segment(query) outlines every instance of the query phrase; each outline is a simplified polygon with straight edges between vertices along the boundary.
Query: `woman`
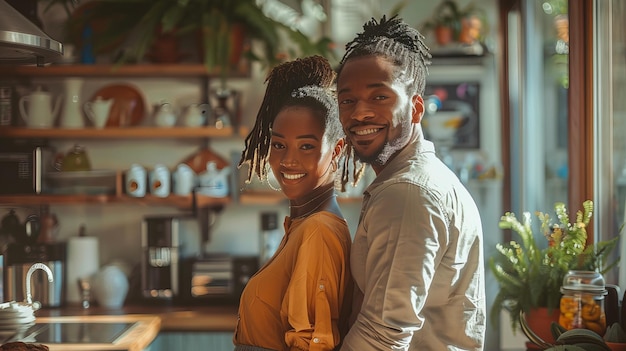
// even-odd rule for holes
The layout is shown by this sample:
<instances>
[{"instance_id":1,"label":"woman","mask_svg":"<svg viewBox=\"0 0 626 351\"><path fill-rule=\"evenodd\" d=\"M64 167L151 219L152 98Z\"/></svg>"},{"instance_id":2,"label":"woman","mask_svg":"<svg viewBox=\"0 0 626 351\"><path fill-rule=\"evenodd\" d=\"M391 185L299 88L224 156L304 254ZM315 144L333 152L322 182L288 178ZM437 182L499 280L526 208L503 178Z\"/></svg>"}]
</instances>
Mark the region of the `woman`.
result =
<instances>
[{"instance_id":1,"label":"woman","mask_svg":"<svg viewBox=\"0 0 626 351\"><path fill-rule=\"evenodd\" d=\"M268 164L290 204L290 212L284 223L285 234L275 254L249 281L241 296L238 323L234 336L235 350L331 350L338 346L345 331L349 312L349 299L352 294L352 282L348 265L351 240L348 227L336 201L335 176L344 145L342 128L339 123L336 99L331 89L334 79L334 72L327 60L320 56L313 56L281 64L273 69L268 77L265 96L257 116L256 124L247 138L240 165L249 164L248 182L254 173L262 180L267 178Z\"/></svg>"}]
</instances>

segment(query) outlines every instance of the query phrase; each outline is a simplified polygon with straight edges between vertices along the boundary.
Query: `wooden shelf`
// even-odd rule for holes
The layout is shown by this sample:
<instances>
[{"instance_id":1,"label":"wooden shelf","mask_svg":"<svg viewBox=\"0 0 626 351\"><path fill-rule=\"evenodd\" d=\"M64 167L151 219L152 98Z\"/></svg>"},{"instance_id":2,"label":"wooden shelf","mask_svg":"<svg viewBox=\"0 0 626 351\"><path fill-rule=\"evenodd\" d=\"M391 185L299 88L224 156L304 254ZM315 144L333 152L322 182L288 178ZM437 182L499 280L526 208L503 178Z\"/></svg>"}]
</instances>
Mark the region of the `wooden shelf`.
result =
<instances>
[{"instance_id":1,"label":"wooden shelf","mask_svg":"<svg viewBox=\"0 0 626 351\"><path fill-rule=\"evenodd\" d=\"M204 66L200 64L147 64L127 65L101 64L87 65L74 64L70 65L49 65L41 67L32 65L26 66L0 65L0 76L7 77L217 77L220 75L215 72L208 72ZM243 71L241 72L232 72L227 76L231 78L243 78L251 76L249 71Z\"/></svg>"},{"instance_id":2,"label":"wooden shelf","mask_svg":"<svg viewBox=\"0 0 626 351\"><path fill-rule=\"evenodd\" d=\"M277 205L283 202L287 201L287 199L282 192L278 191L252 190L247 191L243 191L239 196L239 203L245 205ZM338 196L336 200L340 203L353 203L362 201L362 197L346 197Z\"/></svg>"},{"instance_id":3,"label":"wooden shelf","mask_svg":"<svg viewBox=\"0 0 626 351\"><path fill-rule=\"evenodd\" d=\"M239 203L246 205L276 205L288 200L281 191L264 191L260 190L258 191L243 191L239 196Z\"/></svg>"},{"instance_id":4,"label":"wooden shelf","mask_svg":"<svg viewBox=\"0 0 626 351\"><path fill-rule=\"evenodd\" d=\"M147 195L145 197L137 198L131 197L124 195L90 195L86 194L66 195L41 194L39 195L4 195L0 196L0 203L7 205L34 205L49 204L62 205L120 203L135 204L150 206L172 206L183 209L192 209L193 205L193 199L192 195L185 196L173 195L163 198ZM201 208L220 207L228 204L231 202L230 198L214 198L201 195L196 195L196 207Z\"/></svg>"},{"instance_id":5,"label":"wooden shelf","mask_svg":"<svg viewBox=\"0 0 626 351\"><path fill-rule=\"evenodd\" d=\"M16 127L0 127L0 138L38 138L51 139L72 138L109 139L140 138L144 139L153 138L228 138L228 137L245 135L248 131L244 128L240 129L235 135L232 127L226 127L219 129L212 127L170 127L166 128L154 127L103 128L103 129L88 128L84 129L59 129L55 128L45 129L40 129Z\"/></svg>"}]
</instances>

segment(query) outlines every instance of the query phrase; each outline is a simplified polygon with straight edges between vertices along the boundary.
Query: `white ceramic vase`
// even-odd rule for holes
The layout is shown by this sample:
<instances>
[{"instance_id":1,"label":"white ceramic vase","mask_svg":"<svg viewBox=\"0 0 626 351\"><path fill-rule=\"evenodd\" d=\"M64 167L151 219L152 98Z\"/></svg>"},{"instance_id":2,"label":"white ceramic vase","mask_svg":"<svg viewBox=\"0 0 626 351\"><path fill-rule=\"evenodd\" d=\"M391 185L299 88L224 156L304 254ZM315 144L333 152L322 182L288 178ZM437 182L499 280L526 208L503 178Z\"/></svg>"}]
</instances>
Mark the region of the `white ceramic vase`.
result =
<instances>
[{"instance_id":1,"label":"white ceramic vase","mask_svg":"<svg viewBox=\"0 0 626 351\"><path fill-rule=\"evenodd\" d=\"M128 292L129 286L128 278L122 269L116 265L107 265L102 268L95 276L93 280L93 291L96 302L103 308L114 309L118 309L122 307Z\"/></svg>"}]
</instances>

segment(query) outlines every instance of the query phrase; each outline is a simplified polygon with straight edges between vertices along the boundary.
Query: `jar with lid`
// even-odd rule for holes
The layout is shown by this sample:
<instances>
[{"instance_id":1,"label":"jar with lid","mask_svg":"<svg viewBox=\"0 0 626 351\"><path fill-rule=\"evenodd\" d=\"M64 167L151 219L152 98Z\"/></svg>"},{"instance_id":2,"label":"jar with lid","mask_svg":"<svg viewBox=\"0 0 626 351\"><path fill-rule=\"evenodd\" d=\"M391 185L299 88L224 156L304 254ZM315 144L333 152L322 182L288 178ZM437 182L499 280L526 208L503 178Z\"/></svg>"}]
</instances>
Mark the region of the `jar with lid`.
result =
<instances>
[{"instance_id":1,"label":"jar with lid","mask_svg":"<svg viewBox=\"0 0 626 351\"><path fill-rule=\"evenodd\" d=\"M606 331L606 319L604 303L604 297L607 293L603 276L599 273L594 271L580 271L572 270L565 275L561 289L562 296L560 302L560 311L559 324L568 330L575 329L589 329L603 336Z\"/></svg>"}]
</instances>

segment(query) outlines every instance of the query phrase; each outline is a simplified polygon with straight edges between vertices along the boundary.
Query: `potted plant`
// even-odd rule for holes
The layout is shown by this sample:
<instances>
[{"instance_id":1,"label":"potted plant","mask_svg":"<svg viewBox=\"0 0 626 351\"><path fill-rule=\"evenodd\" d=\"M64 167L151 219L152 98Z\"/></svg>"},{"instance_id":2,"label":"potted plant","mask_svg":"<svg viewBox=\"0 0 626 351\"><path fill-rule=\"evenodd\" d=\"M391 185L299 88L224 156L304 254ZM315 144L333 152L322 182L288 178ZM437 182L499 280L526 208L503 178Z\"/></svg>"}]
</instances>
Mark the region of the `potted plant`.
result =
<instances>
[{"instance_id":1,"label":"potted plant","mask_svg":"<svg viewBox=\"0 0 626 351\"><path fill-rule=\"evenodd\" d=\"M435 39L438 45L445 46L454 42L459 42L465 44L470 44L479 39L483 29L484 19L484 12L472 3L470 3L461 9L454 0L445 0L436 7L434 14L429 20L423 23L421 28L424 33L431 31L434 33Z\"/></svg>"},{"instance_id":2,"label":"potted plant","mask_svg":"<svg viewBox=\"0 0 626 351\"><path fill-rule=\"evenodd\" d=\"M200 44L200 56L208 71L222 74L223 80L239 64L238 55L233 55L233 48L245 38L257 41L259 45L259 50L249 49L245 56L260 61L268 68L281 61L281 52L283 59L290 58L289 54L296 56L304 56L314 54L332 56L331 40L324 37L315 42L301 32L267 16L254 0L94 0L95 4L86 15L70 20L68 27L81 28L91 22L108 18L113 18L114 22L94 39L95 50L102 46L123 38L123 54L116 59L117 63L140 62L150 50L160 36L179 37L197 37ZM293 47L285 48L280 44L286 37Z\"/></svg>"},{"instance_id":3,"label":"potted plant","mask_svg":"<svg viewBox=\"0 0 626 351\"><path fill-rule=\"evenodd\" d=\"M536 215L541 223L541 235L534 234L530 213L525 211L521 223L514 213L508 212L502 216L498 226L502 229L510 229L519 236L520 242L514 240L505 244L497 244L496 248L498 252L495 256L490 258L489 265L499 285L500 289L494 300L490 318L496 324L501 310L505 309L509 311L512 329L517 330L520 326L519 317L521 312L527 315L540 308L547 310L551 316L553 311L558 316L561 293L560 289L565 275L571 270L580 270L597 271L604 274L617 265L617 260L608 263L611 252L617 245L619 237L594 244L587 245L587 228L593 213L593 202L589 199L583 203L583 209L577 211L575 220L572 224L564 203L555 203L554 208L557 221L553 222L550 214L537 211ZM534 331L550 340L549 327ZM538 238L546 239L543 243L537 242Z\"/></svg>"}]
</instances>

